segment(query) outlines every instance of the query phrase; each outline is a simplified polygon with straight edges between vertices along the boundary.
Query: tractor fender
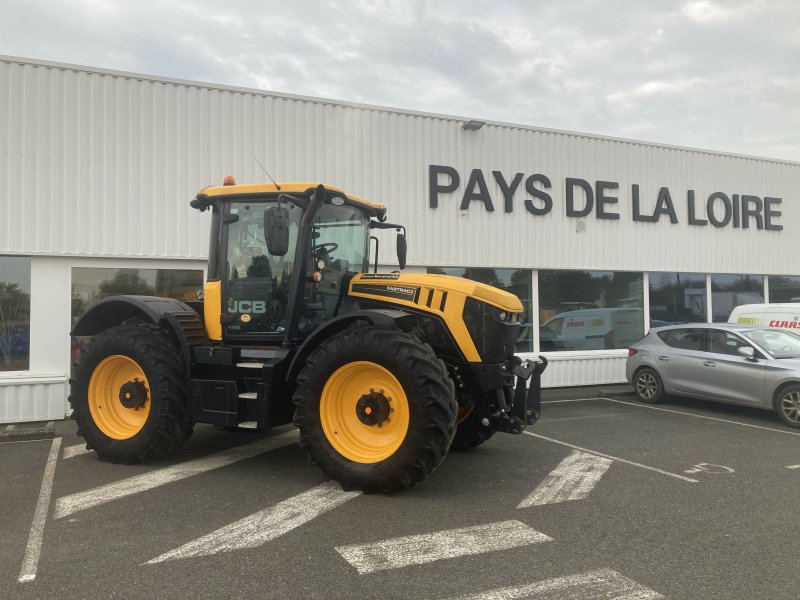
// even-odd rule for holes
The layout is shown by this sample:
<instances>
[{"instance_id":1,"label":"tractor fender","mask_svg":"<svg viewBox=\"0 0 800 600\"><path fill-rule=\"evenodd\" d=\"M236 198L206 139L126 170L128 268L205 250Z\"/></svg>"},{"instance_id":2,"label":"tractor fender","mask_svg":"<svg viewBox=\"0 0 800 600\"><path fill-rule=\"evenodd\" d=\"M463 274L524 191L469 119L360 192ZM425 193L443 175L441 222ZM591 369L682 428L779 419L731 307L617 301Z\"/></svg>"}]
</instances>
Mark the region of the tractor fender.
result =
<instances>
[{"instance_id":1,"label":"tractor fender","mask_svg":"<svg viewBox=\"0 0 800 600\"><path fill-rule=\"evenodd\" d=\"M328 321L312 332L304 341L296 352L288 370L286 378L287 382L293 381L301 369L307 357L326 339L347 328L352 324L358 321L364 321L370 324L405 330L413 326L416 321L416 317L413 313L402 310L390 309L366 309L346 313ZM404 327L404 320L408 325Z\"/></svg>"},{"instance_id":2,"label":"tractor fender","mask_svg":"<svg viewBox=\"0 0 800 600\"><path fill-rule=\"evenodd\" d=\"M187 375L190 371L191 360L190 345L208 342L200 314L186 303L170 298L128 295L120 295L106 298L93 305L76 323L71 332L71 336L92 336L133 319L151 323L166 330L179 346L187 368Z\"/></svg>"}]
</instances>

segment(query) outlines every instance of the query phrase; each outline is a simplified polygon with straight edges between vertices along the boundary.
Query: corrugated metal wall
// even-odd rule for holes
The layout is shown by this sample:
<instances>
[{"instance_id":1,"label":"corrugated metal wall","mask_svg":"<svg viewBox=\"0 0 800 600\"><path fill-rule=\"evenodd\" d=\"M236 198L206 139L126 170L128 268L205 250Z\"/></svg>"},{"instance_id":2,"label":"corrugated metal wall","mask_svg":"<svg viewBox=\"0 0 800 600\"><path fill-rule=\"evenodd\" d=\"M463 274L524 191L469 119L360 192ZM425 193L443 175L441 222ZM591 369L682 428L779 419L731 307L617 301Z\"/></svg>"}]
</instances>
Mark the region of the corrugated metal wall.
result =
<instances>
[{"instance_id":1,"label":"corrugated metal wall","mask_svg":"<svg viewBox=\"0 0 800 600\"><path fill-rule=\"evenodd\" d=\"M65 402L68 392L67 382L61 378L33 378L28 381L18 379L0 379L0 423L6 423L60 419L65 417Z\"/></svg>"},{"instance_id":2,"label":"corrugated metal wall","mask_svg":"<svg viewBox=\"0 0 800 600\"><path fill-rule=\"evenodd\" d=\"M389 205L389 219L409 226L409 264L770 273L800 273L788 245L800 230L800 165L490 123L477 132L464 131L459 119L152 78L0 57L0 212L0 253L193 258L206 256L207 217L188 208L188 202L201 186L220 183L224 174L235 174L240 182L265 180L253 158L258 158L278 180L320 180ZM712 191L782 197L782 232L688 226L685 193L693 188L701 206ZM577 231L577 219L564 217L564 179L569 177L620 182L617 221L582 218L585 231ZM553 211L537 218L524 210L524 184L516 194L513 213L503 213L501 193L490 172L500 170L509 181L515 173L543 173L552 181ZM679 219L679 224L632 222L630 185L639 184L643 209L652 211L660 186L669 186ZM461 189L440 199L439 209L428 208L428 169L429 164L451 165L462 175ZM497 210L488 214L477 201L463 214L458 207L471 169L482 168Z\"/></svg>"}]
</instances>

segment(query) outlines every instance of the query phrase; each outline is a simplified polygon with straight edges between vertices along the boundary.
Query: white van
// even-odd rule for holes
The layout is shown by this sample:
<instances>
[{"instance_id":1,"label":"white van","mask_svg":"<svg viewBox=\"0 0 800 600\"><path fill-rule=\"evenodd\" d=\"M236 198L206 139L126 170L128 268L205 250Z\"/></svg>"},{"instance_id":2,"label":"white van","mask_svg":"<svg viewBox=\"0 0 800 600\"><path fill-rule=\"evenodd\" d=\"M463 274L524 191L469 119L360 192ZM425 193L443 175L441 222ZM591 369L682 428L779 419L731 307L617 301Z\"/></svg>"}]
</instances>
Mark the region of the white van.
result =
<instances>
[{"instance_id":1,"label":"white van","mask_svg":"<svg viewBox=\"0 0 800 600\"><path fill-rule=\"evenodd\" d=\"M588 350L625 348L637 341L644 335L643 326L643 312L641 308L592 308L561 313L544 322L542 326L550 331L563 346L562 350Z\"/></svg>"},{"instance_id":2,"label":"white van","mask_svg":"<svg viewBox=\"0 0 800 600\"><path fill-rule=\"evenodd\" d=\"M800 330L800 303L775 303L773 304L746 304L734 307L728 319L728 323L738 323L743 324L765 326L774 328Z\"/></svg>"}]
</instances>

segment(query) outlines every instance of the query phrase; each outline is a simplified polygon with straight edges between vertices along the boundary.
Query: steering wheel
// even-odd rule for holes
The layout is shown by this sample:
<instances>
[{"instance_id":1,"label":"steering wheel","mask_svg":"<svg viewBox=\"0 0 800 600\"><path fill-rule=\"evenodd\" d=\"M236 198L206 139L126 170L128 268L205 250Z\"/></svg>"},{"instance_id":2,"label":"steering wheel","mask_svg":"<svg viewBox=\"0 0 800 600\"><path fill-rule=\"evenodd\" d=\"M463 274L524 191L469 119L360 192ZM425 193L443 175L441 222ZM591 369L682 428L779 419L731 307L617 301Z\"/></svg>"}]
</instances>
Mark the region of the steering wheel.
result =
<instances>
[{"instance_id":1,"label":"steering wheel","mask_svg":"<svg viewBox=\"0 0 800 600\"><path fill-rule=\"evenodd\" d=\"M328 254L338 249L338 243L328 242L313 246L313 250L316 254L319 250L320 251Z\"/></svg>"}]
</instances>

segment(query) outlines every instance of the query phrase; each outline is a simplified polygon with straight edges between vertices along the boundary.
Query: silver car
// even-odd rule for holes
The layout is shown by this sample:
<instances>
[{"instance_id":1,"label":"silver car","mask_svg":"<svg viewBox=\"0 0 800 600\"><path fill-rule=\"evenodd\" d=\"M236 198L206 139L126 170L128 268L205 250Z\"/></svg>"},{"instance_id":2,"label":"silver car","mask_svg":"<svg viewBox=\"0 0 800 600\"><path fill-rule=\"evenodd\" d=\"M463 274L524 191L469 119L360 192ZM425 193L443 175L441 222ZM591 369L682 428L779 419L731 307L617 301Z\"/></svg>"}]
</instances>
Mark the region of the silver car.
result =
<instances>
[{"instance_id":1,"label":"silver car","mask_svg":"<svg viewBox=\"0 0 800 600\"><path fill-rule=\"evenodd\" d=\"M692 323L655 328L629 348L626 370L627 378L642 401L648 403L657 403L670 394L752 406L773 410L786 425L800 428L800 336L793 333L768 328L734 324L696 324Z\"/></svg>"}]
</instances>

